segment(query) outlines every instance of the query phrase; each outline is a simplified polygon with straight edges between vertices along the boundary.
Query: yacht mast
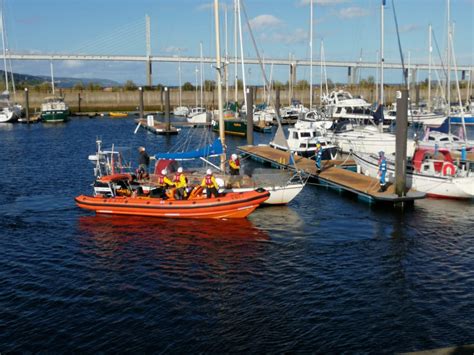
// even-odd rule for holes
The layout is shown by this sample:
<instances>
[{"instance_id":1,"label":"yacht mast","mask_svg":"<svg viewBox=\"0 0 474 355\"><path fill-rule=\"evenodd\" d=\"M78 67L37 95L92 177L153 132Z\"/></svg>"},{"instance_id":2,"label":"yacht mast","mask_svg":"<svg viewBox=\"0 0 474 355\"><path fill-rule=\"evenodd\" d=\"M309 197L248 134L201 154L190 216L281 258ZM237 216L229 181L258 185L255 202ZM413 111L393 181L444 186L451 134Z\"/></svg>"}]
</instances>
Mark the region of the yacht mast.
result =
<instances>
[{"instance_id":1,"label":"yacht mast","mask_svg":"<svg viewBox=\"0 0 474 355\"><path fill-rule=\"evenodd\" d=\"M381 34L380 65L381 63L380 70L380 103L383 107L384 103L384 8L386 1L387 0L382 0L381 9Z\"/></svg>"},{"instance_id":2,"label":"yacht mast","mask_svg":"<svg viewBox=\"0 0 474 355\"><path fill-rule=\"evenodd\" d=\"M200 42L200 106L204 108L203 103L203 51L202 42Z\"/></svg>"},{"instance_id":3,"label":"yacht mast","mask_svg":"<svg viewBox=\"0 0 474 355\"><path fill-rule=\"evenodd\" d=\"M229 100L228 94L229 88L228 81L228 17L227 4L224 4L224 12L225 18L224 16L225 27L224 25L225 31L225 54L224 67L225 93L225 102L227 103Z\"/></svg>"},{"instance_id":4,"label":"yacht mast","mask_svg":"<svg viewBox=\"0 0 474 355\"><path fill-rule=\"evenodd\" d=\"M246 85L245 66L244 62L243 41L242 32L241 17L240 0L237 0L238 23L239 31L240 48L241 62L242 75L243 85L243 91L244 101L247 112L249 112L248 110L254 108L249 108L247 105Z\"/></svg>"},{"instance_id":5,"label":"yacht mast","mask_svg":"<svg viewBox=\"0 0 474 355\"><path fill-rule=\"evenodd\" d=\"M7 70L6 52L5 43L4 25L3 14L3 1L0 10L0 15L1 19L0 23L1 29L2 42L3 52L4 70L5 80L5 85L6 85L5 89L8 93L9 86Z\"/></svg>"},{"instance_id":6,"label":"yacht mast","mask_svg":"<svg viewBox=\"0 0 474 355\"><path fill-rule=\"evenodd\" d=\"M237 16L238 18L237 0L234 0L234 102L237 103L238 101L238 48L237 50L238 42L237 32L238 30L238 23Z\"/></svg>"},{"instance_id":7,"label":"yacht mast","mask_svg":"<svg viewBox=\"0 0 474 355\"><path fill-rule=\"evenodd\" d=\"M182 104L182 85L181 68L181 60L179 50L178 52L178 70L179 88L179 105L181 108Z\"/></svg>"},{"instance_id":8,"label":"yacht mast","mask_svg":"<svg viewBox=\"0 0 474 355\"><path fill-rule=\"evenodd\" d=\"M197 66L196 64L195 71L195 107L198 107L198 73L199 71Z\"/></svg>"},{"instance_id":9,"label":"yacht mast","mask_svg":"<svg viewBox=\"0 0 474 355\"><path fill-rule=\"evenodd\" d=\"M450 105L451 95L450 91L451 91L450 77L451 65L451 44L450 40L451 36L450 12L450 0L447 0L447 28L448 32L447 49L448 53L447 54L447 95L448 116L449 116L451 109Z\"/></svg>"},{"instance_id":10,"label":"yacht mast","mask_svg":"<svg viewBox=\"0 0 474 355\"><path fill-rule=\"evenodd\" d=\"M54 97L55 94L55 89L54 80L54 76L53 63L51 59L50 64L51 77L52 93Z\"/></svg>"},{"instance_id":11,"label":"yacht mast","mask_svg":"<svg viewBox=\"0 0 474 355\"><path fill-rule=\"evenodd\" d=\"M220 167L221 171L225 171L226 152L225 151L225 134L224 130L223 109L222 86L221 58L220 51L220 44L219 11L219 0L214 0L215 31L216 49L216 64L217 80L218 102L219 133L222 145L224 148L220 161Z\"/></svg>"},{"instance_id":12,"label":"yacht mast","mask_svg":"<svg viewBox=\"0 0 474 355\"><path fill-rule=\"evenodd\" d=\"M311 110L313 106L313 0L310 0L310 40L309 44L310 48L310 87L309 110Z\"/></svg>"},{"instance_id":13,"label":"yacht mast","mask_svg":"<svg viewBox=\"0 0 474 355\"><path fill-rule=\"evenodd\" d=\"M429 64L428 75L428 98L427 107L429 112L431 112L431 75L432 55L432 28L430 23L429 26L429 61L428 66Z\"/></svg>"}]
</instances>

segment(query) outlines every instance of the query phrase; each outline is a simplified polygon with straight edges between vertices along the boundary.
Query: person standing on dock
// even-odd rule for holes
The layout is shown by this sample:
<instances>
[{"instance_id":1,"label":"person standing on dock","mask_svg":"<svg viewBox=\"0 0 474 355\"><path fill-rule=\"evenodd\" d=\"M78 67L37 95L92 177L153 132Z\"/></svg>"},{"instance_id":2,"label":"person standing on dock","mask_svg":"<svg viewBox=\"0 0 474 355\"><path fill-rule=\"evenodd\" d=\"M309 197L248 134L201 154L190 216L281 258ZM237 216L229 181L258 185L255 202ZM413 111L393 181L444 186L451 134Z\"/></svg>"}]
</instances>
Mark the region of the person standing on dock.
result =
<instances>
[{"instance_id":1,"label":"person standing on dock","mask_svg":"<svg viewBox=\"0 0 474 355\"><path fill-rule=\"evenodd\" d=\"M318 174L321 170L321 165L322 155L322 151L321 144L319 143L317 143L316 148L316 156L315 158L317 170Z\"/></svg>"},{"instance_id":2,"label":"person standing on dock","mask_svg":"<svg viewBox=\"0 0 474 355\"><path fill-rule=\"evenodd\" d=\"M387 165L385 156L383 151L379 151L379 164L378 162L379 169L378 173L380 184L380 188L378 192L384 192L386 189L386 177Z\"/></svg>"},{"instance_id":3,"label":"person standing on dock","mask_svg":"<svg viewBox=\"0 0 474 355\"><path fill-rule=\"evenodd\" d=\"M144 179L148 179L149 177L149 172L148 174L149 168L150 160L155 158L149 156L145 149L146 148L142 146L138 148L139 154L139 167L137 172L138 174L138 178L139 180Z\"/></svg>"},{"instance_id":4,"label":"person standing on dock","mask_svg":"<svg viewBox=\"0 0 474 355\"><path fill-rule=\"evenodd\" d=\"M229 168L231 177L230 179L230 183L233 187L234 183L239 189L240 187L240 161L237 155L237 154L234 153L229 160Z\"/></svg>"},{"instance_id":5,"label":"person standing on dock","mask_svg":"<svg viewBox=\"0 0 474 355\"><path fill-rule=\"evenodd\" d=\"M206 188L206 190L207 198L211 198L213 194L216 198L219 197L218 189L219 187L213 174L211 169L206 170L206 176L204 177L202 181L201 186Z\"/></svg>"},{"instance_id":6,"label":"person standing on dock","mask_svg":"<svg viewBox=\"0 0 474 355\"><path fill-rule=\"evenodd\" d=\"M175 193L175 197L177 200L181 200L185 199L186 196L187 180L183 172L183 168L179 167L173 179L173 182L176 188Z\"/></svg>"}]
</instances>

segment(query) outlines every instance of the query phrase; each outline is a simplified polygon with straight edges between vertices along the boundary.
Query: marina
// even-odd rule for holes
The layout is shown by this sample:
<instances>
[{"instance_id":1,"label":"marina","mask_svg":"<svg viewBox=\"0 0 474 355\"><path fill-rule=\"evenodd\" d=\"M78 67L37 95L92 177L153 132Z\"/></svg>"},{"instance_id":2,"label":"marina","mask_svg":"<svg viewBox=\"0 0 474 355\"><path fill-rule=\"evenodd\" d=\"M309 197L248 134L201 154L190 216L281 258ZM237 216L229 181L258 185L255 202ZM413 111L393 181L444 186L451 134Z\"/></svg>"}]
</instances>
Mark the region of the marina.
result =
<instances>
[{"instance_id":1,"label":"marina","mask_svg":"<svg viewBox=\"0 0 474 355\"><path fill-rule=\"evenodd\" d=\"M464 1L436 0L428 7L420 2L285 0L267 4L252 0L181 1L149 3L143 0L96 6L86 1L38 5L32 0L0 2L2 54L0 77L0 149L2 153L0 208L0 353L99 353L376 354L473 353L474 321L473 217L474 213L474 106L471 31L473 4ZM75 15L61 22L65 13Z\"/></svg>"}]
</instances>

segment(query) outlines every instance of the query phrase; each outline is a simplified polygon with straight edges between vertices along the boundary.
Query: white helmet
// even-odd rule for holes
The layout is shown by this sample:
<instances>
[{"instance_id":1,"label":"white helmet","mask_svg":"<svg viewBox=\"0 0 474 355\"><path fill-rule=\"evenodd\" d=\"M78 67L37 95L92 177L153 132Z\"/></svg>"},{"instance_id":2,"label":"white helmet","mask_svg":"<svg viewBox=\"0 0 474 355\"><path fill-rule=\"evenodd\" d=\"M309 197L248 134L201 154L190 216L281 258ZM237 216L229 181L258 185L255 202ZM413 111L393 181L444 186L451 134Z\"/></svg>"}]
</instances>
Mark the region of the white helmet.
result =
<instances>
[{"instance_id":1,"label":"white helmet","mask_svg":"<svg viewBox=\"0 0 474 355\"><path fill-rule=\"evenodd\" d=\"M231 155L231 158L234 160L238 159L237 158L237 153L236 155L235 153Z\"/></svg>"},{"instance_id":2,"label":"white helmet","mask_svg":"<svg viewBox=\"0 0 474 355\"><path fill-rule=\"evenodd\" d=\"M161 172L162 175L167 175L167 170L165 169L164 168Z\"/></svg>"},{"instance_id":3,"label":"white helmet","mask_svg":"<svg viewBox=\"0 0 474 355\"><path fill-rule=\"evenodd\" d=\"M208 175L212 175L212 170L211 169L207 169L206 174Z\"/></svg>"},{"instance_id":4,"label":"white helmet","mask_svg":"<svg viewBox=\"0 0 474 355\"><path fill-rule=\"evenodd\" d=\"M183 172L183 168L181 167L180 166L177 170L178 173L182 173Z\"/></svg>"}]
</instances>

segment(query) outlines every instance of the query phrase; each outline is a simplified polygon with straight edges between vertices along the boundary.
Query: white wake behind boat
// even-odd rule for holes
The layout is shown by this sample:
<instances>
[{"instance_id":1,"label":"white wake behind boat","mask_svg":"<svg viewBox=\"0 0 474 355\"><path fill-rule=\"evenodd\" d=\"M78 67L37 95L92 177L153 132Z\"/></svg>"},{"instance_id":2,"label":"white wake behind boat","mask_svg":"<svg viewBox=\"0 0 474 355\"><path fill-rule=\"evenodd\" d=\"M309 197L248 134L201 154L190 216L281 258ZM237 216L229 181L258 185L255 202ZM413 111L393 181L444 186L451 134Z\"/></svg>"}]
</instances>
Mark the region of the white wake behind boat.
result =
<instances>
[{"instance_id":1,"label":"white wake behind boat","mask_svg":"<svg viewBox=\"0 0 474 355\"><path fill-rule=\"evenodd\" d=\"M439 149L436 156L433 148L418 148L412 158L407 162L407 172L406 179L407 187L423 192L432 197L445 198L468 199L474 198L474 172L469 170L469 166L461 168L455 165L448 149ZM353 153L353 157L363 174L373 177L377 177L378 169L378 156L373 154L361 153ZM394 160L387 156L387 180L391 183L395 183L395 167Z\"/></svg>"}]
</instances>

